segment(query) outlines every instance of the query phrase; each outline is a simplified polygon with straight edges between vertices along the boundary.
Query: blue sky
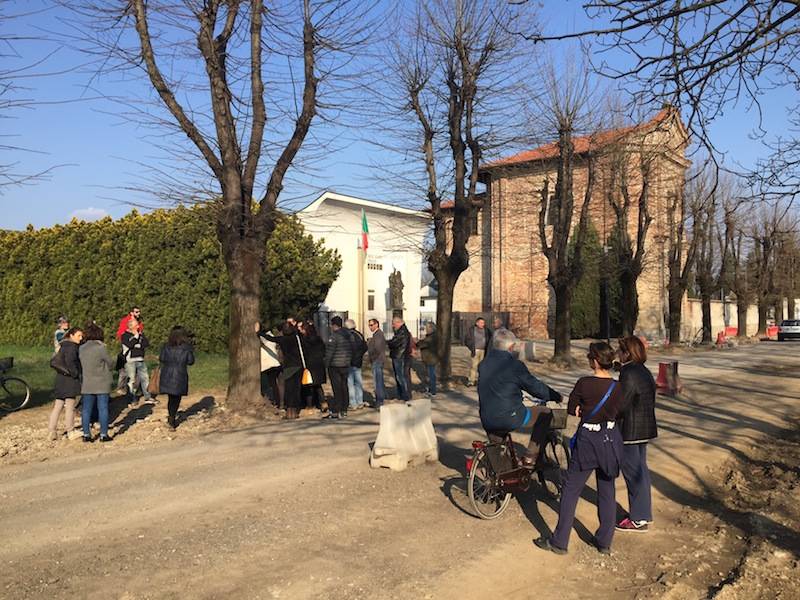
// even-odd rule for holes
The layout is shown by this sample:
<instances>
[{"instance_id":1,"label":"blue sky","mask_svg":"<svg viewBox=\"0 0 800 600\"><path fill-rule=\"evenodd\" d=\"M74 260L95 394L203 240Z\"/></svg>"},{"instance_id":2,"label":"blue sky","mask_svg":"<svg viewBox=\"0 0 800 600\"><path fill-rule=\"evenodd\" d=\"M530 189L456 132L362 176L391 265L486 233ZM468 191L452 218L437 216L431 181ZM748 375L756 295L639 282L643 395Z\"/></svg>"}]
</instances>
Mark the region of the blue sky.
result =
<instances>
[{"instance_id":1,"label":"blue sky","mask_svg":"<svg viewBox=\"0 0 800 600\"><path fill-rule=\"evenodd\" d=\"M37 172L59 164L47 180L24 186L5 189L0 197L0 228L21 229L31 222L36 228L66 222L72 217L95 218L108 214L117 217L129 211L135 203L155 201L123 188L137 181L141 168L138 162L158 161L147 137L149 132L114 115L119 106L108 100L92 99L95 93L87 90L89 75L81 70L71 70L86 59L76 51L41 39L66 32L64 9L51 8L45 12L15 19L1 25L3 33L39 39L17 41L13 47L19 57L8 57L6 64L23 65L39 60L56 50L37 70L51 75L22 80L19 95L35 99L40 104L15 111L9 119L2 119L2 134L14 136L4 141L36 152L15 152L12 159L19 162L18 171ZM284 189L282 205L290 209L302 206L325 188L366 198L383 199L398 197L390 182L364 166L368 161L379 164L395 160L361 138L360 132L342 129L330 132L337 143L322 161L315 162L313 173L295 173ZM764 152L760 143L749 138L757 123L756 114L745 106L730 107L712 128L714 142L733 159L748 167ZM587 22L578 2L546 2L541 16L549 31L579 28ZM785 107L792 99L789 90L777 89L764 96L765 128L773 133L785 128ZM100 81L94 83L108 93L140 95L147 92L139 81ZM36 1L5 2L5 13L29 11L37 6L50 7L53 3ZM557 55L564 47L554 47L552 52Z\"/></svg>"}]
</instances>

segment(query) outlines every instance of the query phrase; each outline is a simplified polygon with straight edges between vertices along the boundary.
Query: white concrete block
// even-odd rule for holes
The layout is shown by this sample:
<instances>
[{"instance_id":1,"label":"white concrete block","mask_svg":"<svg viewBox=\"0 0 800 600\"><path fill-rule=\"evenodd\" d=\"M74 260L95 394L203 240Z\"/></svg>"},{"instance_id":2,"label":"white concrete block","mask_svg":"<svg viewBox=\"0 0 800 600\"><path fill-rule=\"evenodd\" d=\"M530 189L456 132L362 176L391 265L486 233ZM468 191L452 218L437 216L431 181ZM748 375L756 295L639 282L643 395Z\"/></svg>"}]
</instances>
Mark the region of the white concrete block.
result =
<instances>
[{"instance_id":1,"label":"white concrete block","mask_svg":"<svg viewBox=\"0 0 800 600\"><path fill-rule=\"evenodd\" d=\"M400 403L385 404L381 407L379 431L370 456L370 465L375 468L384 467L399 471L405 470L408 466L438 460L438 443L432 423L430 399L421 399Z\"/></svg>"}]
</instances>

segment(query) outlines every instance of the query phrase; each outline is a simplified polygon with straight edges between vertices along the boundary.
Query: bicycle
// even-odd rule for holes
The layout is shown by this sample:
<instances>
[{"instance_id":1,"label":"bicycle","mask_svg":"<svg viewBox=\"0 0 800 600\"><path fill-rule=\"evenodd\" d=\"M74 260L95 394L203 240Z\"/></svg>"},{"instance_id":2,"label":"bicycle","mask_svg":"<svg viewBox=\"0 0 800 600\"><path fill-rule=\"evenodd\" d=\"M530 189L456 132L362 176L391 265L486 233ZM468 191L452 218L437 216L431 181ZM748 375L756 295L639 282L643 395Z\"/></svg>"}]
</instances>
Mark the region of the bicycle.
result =
<instances>
[{"instance_id":1,"label":"bicycle","mask_svg":"<svg viewBox=\"0 0 800 600\"><path fill-rule=\"evenodd\" d=\"M550 466L544 470L538 470L533 466L523 464L514 447L510 432L499 432L504 441L497 443L483 441L473 441L472 446L474 450L472 457L467 459L468 485L468 496L474 510L481 519L490 520L499 517L507 508L513 494L527 491L535 474L542 489L552 498L556 499L560 497L564 479L569 460L569 440L562 435L560 430L565 428L567 416L566 408L552 408L553 417L546 440L539 452Z\"/></svg>"},{"instance_id":2,"label":"bicycle","mask_svg":"<svg viewBox=\"0 0 800 600\"><path fill-rule=\"evenodd\" d=\"M24 380L18 377L4 375L13 367L13 357L7 357L5 358L0 358L0 410L8 412L12 412L21 409L26 406L31 396L30 388Z\"/></svg>"}]
</instances>

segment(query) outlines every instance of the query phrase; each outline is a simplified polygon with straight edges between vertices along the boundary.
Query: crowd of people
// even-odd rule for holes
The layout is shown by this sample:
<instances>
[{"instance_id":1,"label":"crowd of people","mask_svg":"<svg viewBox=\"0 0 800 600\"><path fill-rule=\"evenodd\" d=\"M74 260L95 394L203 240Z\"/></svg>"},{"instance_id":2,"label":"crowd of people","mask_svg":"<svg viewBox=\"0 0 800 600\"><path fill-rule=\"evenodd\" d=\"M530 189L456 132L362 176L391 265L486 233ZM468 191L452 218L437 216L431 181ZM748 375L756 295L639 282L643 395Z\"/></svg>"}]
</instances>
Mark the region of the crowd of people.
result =
<instances>
[{"instance_id":1,"label":"crowd of people","mask_svg":"<svg viewBox=\"0 0 800 600\"><path fill-rule=\"evenodd\" d=\"M396 388L394 399L403 401L411 399L411 374L414 357L419 354L425 367L424 375L427 385L426 393L432 396L436 395L436 370L438 362L436 351L436 328L434 323L426 323L426 336L418 342L414 339L402 318L396 315L391 322L393 336L387 340L377 319L369 319L369 338L358 330L355 321L335 316L329 321L330 333L326 341L321 338L312 322L290 318L270 330L257 323L254 328L261 344L261 394L287 419L298 419L303 408L321 411L325 419L345 419L349 411L360 410L368 406L379 409L388 398L384 376L385 361L390 360ZM365 360L369 360L374 384L372 405L365 401L363 370ZM329 382L333 394L327 401L321 386Z\"/></svg>"},{"instance_id":2,"label":"crowd of people","mask_svg":"<svg viewBox=\"0 0 800 600\"><path fill-rule=\"evenodd\" d=\"M109 434L109 405L113 383L113 371L120 371L117 388L134 407L139 403L137 390L145 403L155 403L154 393L168 396L168 426L173 429L178 425L177 417L181 398L188 394L188 366L194 363L193 346L189 332L179 324L173 327L159 354L158 385L153 387L145 360L145 352L151 345L144 333L144 324L139 307L134 307L120 320L116 335L121 345L120 353L114 358L108 353L103 329L92 320L84 327L71 327L66 317L59 317L54 338L54 354L50 364L56 372L54 390L55 399L48 426L49 440L59 439L58 423L64 411L63 436L73 437L75 409L80 401L82 437L84 442L93 442L92 423L99 423L99 442L109 442L113 439Z\"/></svg>"}]
</instances>

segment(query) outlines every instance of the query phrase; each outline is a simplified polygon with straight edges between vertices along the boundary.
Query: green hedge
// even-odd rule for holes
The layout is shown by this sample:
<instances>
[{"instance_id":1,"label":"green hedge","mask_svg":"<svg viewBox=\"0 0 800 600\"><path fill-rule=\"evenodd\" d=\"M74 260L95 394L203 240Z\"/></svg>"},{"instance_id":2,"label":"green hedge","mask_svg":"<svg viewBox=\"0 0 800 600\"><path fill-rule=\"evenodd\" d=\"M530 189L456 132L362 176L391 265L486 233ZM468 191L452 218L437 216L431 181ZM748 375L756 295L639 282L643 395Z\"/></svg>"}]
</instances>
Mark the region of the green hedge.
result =
<instances>
[{"instance_id":1,"label":"green hedge","mask_svg":"<svg viewBox=\"0 0 800 600\"><path fill-rule=\"evenodd\" d=\"M196 333L198 349L217 353L227 349L229 284L209 206L139 213L135 211L116 221L109 218L90 223L77 221L47 229L0 232L0 344L51 344L56 317L63 313L79 326L92 319L105 328L107 340L112 341L119 321L134 303L142 308L147 333L154 343L160 343L174 324L182 324ZM302 226L293 216L281 218L267 247L266 270L263 280L262 313L265 322L274 322L288 315L308 315L323 301L342 264L339 255L305 233Z\"/></svg>"}]
</instances>

